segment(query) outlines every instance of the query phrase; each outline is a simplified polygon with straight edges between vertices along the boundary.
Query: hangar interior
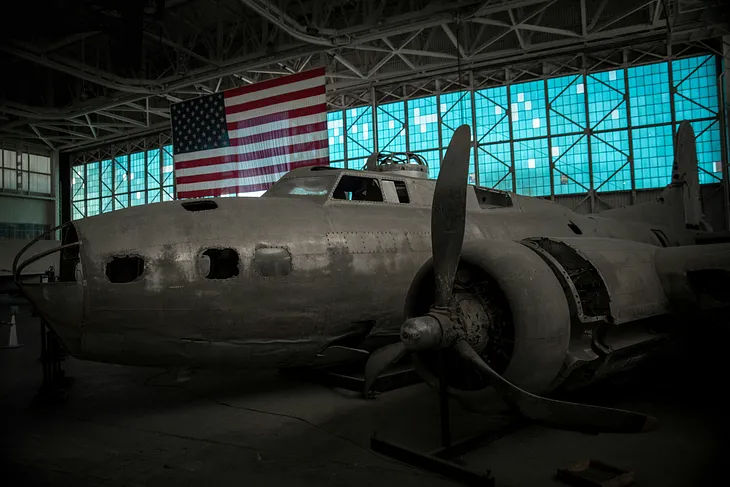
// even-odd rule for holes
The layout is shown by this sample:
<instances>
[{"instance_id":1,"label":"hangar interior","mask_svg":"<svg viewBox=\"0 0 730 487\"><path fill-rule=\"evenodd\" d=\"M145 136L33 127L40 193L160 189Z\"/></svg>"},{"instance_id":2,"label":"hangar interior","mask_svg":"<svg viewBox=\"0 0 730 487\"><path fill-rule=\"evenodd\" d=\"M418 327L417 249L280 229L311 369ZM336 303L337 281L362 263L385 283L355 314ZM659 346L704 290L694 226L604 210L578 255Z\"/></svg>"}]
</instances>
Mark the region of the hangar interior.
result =
<instances>
[{"instance_id":1,"label":"hangar interior","mask_svg":"<svg viewBox=\"0 0 730 487\"><path fill-rule=\"evenodd\" d=\"M415 152L428 163L428 178L436 179L457 126L472 126L468 180L473 185L549 200L584 215L655 201L672 179L680 122L689 121L695 134L703 216L715 232L730 231L728 97L730 93L730 11L723 0L329 0L61 0L54 2L19 2L0 32L0 215L0 292L12 288L14 256L32 239L43 236L45 246L57 246L62 233L49 231L64 223L178 199L171 122L171 105L324 67L329 166L360 171L372 153ZM38 317L22 298L2 294L0 321L6 321L16 305L19 350L0 350L1 410L9 419L2 449L15 485L147 485L293 482L300 485L384 483L388 485L446 485L452 482L392 460L367 448L372 431L392 433L407 423L402 441L411 446L438 444L438 398L422 384L379 395L376 401L362 401L352 395L276 375L203 371L182 382L171 369L155 370L67 359L65 365L76 382L61 406L38 406L34 399L40 384ZM633 385L586 392L589 403L654 411L667 416L667 429L640 438L606 435L596 437L530 427L463 457L482 470L491 469L503 485L564 485L552 478L556 468L588 456L627 466L642 485L692 485L714 474L724 423L712 396L693 378L719 366L709 359L721 346L692 338L695 355L639 373ZM454 407L455 428L459 434L490 422ZM37 277L58 261L51 255L27 267ZM683 380L688 390L678 398L670 375ZM262 191L219 195L232 198L261 196ZM0 324L0 339L8 344L9 328ZM272 183L287 171L270 174Z\"/></svg>"}]
</instances>

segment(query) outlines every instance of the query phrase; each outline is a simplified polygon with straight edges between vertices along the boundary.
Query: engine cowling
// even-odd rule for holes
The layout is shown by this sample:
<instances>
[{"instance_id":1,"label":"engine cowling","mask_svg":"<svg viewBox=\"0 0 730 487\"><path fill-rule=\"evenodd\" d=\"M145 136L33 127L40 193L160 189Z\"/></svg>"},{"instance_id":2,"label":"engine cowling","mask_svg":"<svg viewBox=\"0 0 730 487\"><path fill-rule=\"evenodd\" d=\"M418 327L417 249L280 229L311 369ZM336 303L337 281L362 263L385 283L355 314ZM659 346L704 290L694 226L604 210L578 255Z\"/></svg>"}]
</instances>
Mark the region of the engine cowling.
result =
<instances>
[{"instance_id":1,"label":"engine cowling","mask_svg":"<svg viewBox=\"0 0 730 487\"><path fill-rule=\"evenodd\" d=\"M513 241L489 240L464 243L455 285L456 308L461 322L466 324L467 339L490 365L507 379L530 392L541 393L550 390L551 385L559 373L567 354L570 340L570 311L564 291L554 273L541 257L528 247ZM424 314L433 302L433 269L430 259L421 269L415 278L407 295L405 313L408 318ZM487 389L488 384L468 380L462 375L468 373L455 363L448 363L447 369L452 375L446 379L455 391ZM419 372L427 383L436 384L437 357L427 353L418 353L414 359Z\"/></svg>"}]
</instances>

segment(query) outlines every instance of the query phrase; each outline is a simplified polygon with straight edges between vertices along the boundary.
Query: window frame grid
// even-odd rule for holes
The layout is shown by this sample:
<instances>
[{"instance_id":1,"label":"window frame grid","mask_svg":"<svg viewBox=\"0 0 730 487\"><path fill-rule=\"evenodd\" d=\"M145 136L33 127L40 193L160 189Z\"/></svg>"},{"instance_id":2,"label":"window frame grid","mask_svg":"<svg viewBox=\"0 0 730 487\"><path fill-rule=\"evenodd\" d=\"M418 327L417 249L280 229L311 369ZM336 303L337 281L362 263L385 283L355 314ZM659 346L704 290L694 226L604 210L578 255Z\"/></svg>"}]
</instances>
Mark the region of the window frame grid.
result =
<instances>
[{"instance_id":1,"label":"window frame grid","mask_svg":"<svg viewBox=\"0 0 730 487\"><path fill-rule=\"evenodd\" d=\"M718 84L718 59L715 54L706 53L676 59L671 57L659 62L633 65L626 64L599 71L576 71L518 81L508 78L503 84L474 86L472 74L470 86L454 85L454 89L443 92L438 81L435 92L425 96L393 100L380 104L372 103L348 106L329 112L328 116L342 120L342 143L337 159L330 162L346 169L363 162L362 150L368 150L357 140L349 140L351 125L365 119L372 124L370 136L374 148L387 139L386 148L397 138L405 138L406 151L428 154L431 158L438 153L438 167L431 173L432 178L437 174L449 141L444 138L453 127L447 116L453 109L464 110L465 121L474 129L471 172L478 185L489 165L494 163L489 154L489 146L509 146L509 166L497 185L502 186L511 178L511 192L525 184L517 181L517 161L515 157L515 144L548 148L550 197L572 194L588 194L592 199L602 192L631 191L634 202L636 190L662 188L659 179L646 186L645 182L654 177L645 172L646 163L635 158L648 147L646 137L639 141L636 137L653 131L663 133L663 140L650 142L653 149L661 146L665 159L673 159L673 146L679 121L677 100L687 98L690 91ZM543 106L526 115L531 118L539 117L545 124L536 131L516 130L513 111L514 93L523 84L530 100L537 94ZM699 139L708 130L722 130L722 92L717 88L709 98L709 106L689 100L712 116L686 119L694 125L699 124L705 128L694 135ZM160 181L160 202L175 198L174 170L171 174L164 173L167 143L161 143L153 148L159 151ZM728 154L720 147L720 161L715 161L715 154L707 157L713 161L701 161L706 167L697 168L712 183L726 180ZM561 169L560 162L579 143L585 146L584 172L576 173ZM668 92L668 114L663 110L658 120L646 112L647 101L637 101L642 91L647 93L650 102ZM556 192L557 180L564 175L585 190L578 193ZM393 137L382 135L378 125L389 123L392 116L403 126ZM486 120L486 110L481 116L479 110L493 109L498 105L503 112L489 118L495 122L487 129L477 129L478 121ZM576 136L574 145L553 156L555 139ZM667 82L655 93L645 91L652 80L654 75ZM506 122L508 130L501 137L508 136L507 140L490 140L490 132L505 129L501 125ZM425 131L414 118L419 107L428 114L418 114L428 118ZM145 173L145 202L151 199L150 190L157 190L157 184L151 189L148 173ZM570 99L560 104L559 99L568 90L575 88L582 83L582 91L570 94ZM402 117L395 117L386 106L401 102ZM103 167L99 159L99 198L103 198ZM131 186L127 192L112 191L112 199L126 194L128 207L132 193ZM553 128L557 116L564 118L563 126L571 126L570 130ZM116 189L118 164L112 163L112 182ZM359 147L357 157L349 157L351 143ZM720 146L727 147L727 134L720 132ZM594 164L597 156L603 169L594 175ZM721 162L721 173L709 172L716 162ZM507 97L496 102L497 90L502 90ZM631 185L625 189L615 189L627 185L626 175L627 166ZM149 147L144 153L146 169L150 159ZM626 139L612 137L610 133L626 133ZM559 91L555 88L560 81L550 82L561 78L566 79ZM447 110L442 113L441 106L444 99L449 100ZM353 123L348 111L360 111ZM660 165L666 174L669 164L664 160ZM601 155L593 154L593 146L600 147ZM611 117L618 120L606 126L605 121ZM682 90L683 83L694 83L688 89ZM580 176L588 172L587 185ZM713 147L704 151L708 154L716 152ZM607 164L613 170L609 175L605 169ZM585 103L584 108L576 108L581 101ZM650 172L657 170L651 162ZM520 146L520 153L525 152L525 147ZM617 73L616 77L604 73ZM615 145L612 141L625 141ZM540 188L548 187L540 182ZM85 198L82 206L88 206Z\"/></svg>"}]
</instances>

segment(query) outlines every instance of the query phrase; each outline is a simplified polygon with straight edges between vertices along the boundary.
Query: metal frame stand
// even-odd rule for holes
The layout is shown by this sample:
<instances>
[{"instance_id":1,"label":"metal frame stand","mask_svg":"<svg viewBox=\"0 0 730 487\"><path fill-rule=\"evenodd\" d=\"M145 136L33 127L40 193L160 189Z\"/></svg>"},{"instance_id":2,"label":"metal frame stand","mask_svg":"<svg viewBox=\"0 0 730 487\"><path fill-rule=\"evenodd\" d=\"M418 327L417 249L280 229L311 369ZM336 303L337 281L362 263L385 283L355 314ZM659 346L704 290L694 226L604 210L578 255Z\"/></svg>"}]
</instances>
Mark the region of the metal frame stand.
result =
<instances>
[{"instance_id":1,"label":"metal frame stand","mask_svg":"<svg viewBox=\"0 0 730 487\"><path fill-rule=\"evenodd\" d=\"M334 387L356 392L362 393L365 384L362 372L364 364L359 363L348 366L333 366L290 369L286 371L299 378L329 387ZM380 376L373 385L373 390L379 392L386 392L417 383L422 381L412 366L410 364L403 366L398 366Z\"/></svg>"},{"instance_id":2,"label":"metal frame stand","mask_svg":"<svg viewBox=\"0 0 730 487\"><path fill-rule=\"evenodd\" d=\"M371 438L370 448L374 451L421 469L441 475L464 485L476 487L492 487L496 484L489 468L482 472L469 469L455 463L455 459L477 448L488 444L516 431L525 424L523 418L506 416L507 422L495 429L488 430L452 444L449 400L443 365L441 366L440 381L440 415L441 447L429 453L420 452L378 438L376 433Z\"/></svg>"},{"instance_id":3,"label":"metal frame stand","mask_svg":"<svg viewBox=\"0 0 730 487\"><path fill-rule=\"evenodd\" d=\"M73 379L66 376L65 371L62 366L63 361L67 358L67 353L56 334L47 324L46 320L41 315L40 320L41 355L39 359L42 365L43 382L39 392L42 397L57 399L64 397L68 388L73 384ZM41 282L44 283L55 281L55 272L52 265L41 277Z\"/></svg>"},{"instance_id":4,"label":"metal frame stand","mask_svg":"<svg viewBox=\"0 0 730 487\"><path fill-rule=\"evenodd\" d=\"M66 359L67 354L55 333L47 325L45 320L40 318L41 354L40 359L42 366L43 380L40 392L42 396L58 398L64 396L66 391L73 384L73 379L65 376L65 371L62 366L62 362Z\"/></svg>"}]
</instances>

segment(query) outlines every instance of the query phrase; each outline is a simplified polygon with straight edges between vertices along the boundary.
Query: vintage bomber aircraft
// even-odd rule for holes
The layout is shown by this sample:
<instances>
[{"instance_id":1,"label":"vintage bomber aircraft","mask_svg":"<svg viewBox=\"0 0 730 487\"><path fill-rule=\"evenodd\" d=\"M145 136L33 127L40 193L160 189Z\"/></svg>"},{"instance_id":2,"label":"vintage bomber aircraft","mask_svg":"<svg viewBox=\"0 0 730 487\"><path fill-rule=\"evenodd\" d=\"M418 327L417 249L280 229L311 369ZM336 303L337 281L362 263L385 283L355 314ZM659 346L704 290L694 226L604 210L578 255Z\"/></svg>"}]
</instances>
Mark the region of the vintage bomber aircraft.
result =
<instances>
[{"instance_id":1,"label":"vintage bomber aircraft","mask_svg":"<svg viewBox=\"0 0 730 487\"><path fill-rule=\"evenodd\" d=\"M316 364L334 350L360 353L365 338L396 332L404 319L427 313L437 291L439 308L449 301L461 334L498 375L533 393L547 392L562 384L585 381L632 365L659 336L654 318L674 313L679 302L698 307L718 304L710 282L727 284L727 249L723 246L694 244L726 237L709 232L700 212L694 135L688 123L680 125L673 181L656 202L584 216L546 200L472 186L451 202L442 200L432 210L441 216L431 219L432 203L441 182L415 177L416 169L404 166L386 172L354 171L325 167L307 167L290 171L260 198L230 198L175 201L128 209L64 224L59 281L41 284L18 283L75 358L143 366L232 367L289 367ZM436 271L439 280L453 280L453 253L461 247L446 237L453 230L430 226L453 214L466 242L453 288L430 284L434 268L426 263L432 251L432 239L446 238L450 256L449 272ZM408 350L433 348L444 340L431 320L423 321L429 334L429 346L397 343L373 354L368 365L368 382L372 382L385 365ZM470 144L462 140L465 127L451 143L442 168L443 177L458 177ZM450 369L452 388L468 390L488 387L478 375L454 363ZM427 350L416 354L426 381L432 383L435 360ZM21 260L32 243L15 258L14 276L51 250ZM402 338L416 333L405 329Z\"/></svg>"}]
</instances>

